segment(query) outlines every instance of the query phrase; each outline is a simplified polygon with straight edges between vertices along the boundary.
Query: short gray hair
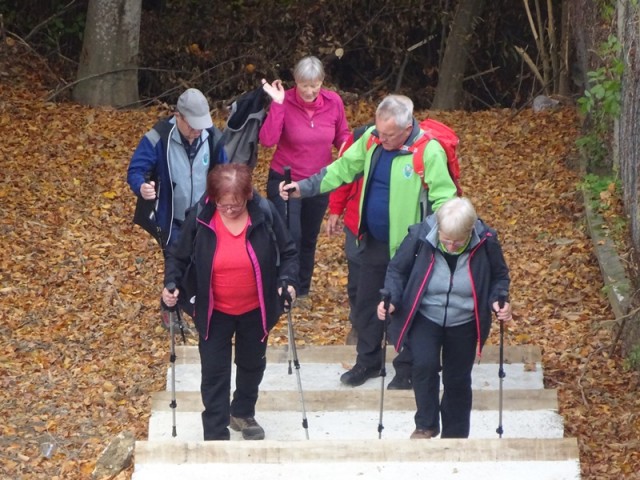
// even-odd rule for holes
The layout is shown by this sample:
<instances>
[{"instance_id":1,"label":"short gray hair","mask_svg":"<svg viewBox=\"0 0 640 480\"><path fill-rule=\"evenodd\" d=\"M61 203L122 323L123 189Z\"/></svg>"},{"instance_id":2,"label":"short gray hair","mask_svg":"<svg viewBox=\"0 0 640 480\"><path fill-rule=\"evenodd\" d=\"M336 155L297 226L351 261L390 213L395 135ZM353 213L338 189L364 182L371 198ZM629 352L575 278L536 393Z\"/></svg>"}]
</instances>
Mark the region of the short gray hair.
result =
<instances>
[{"instance_id":1,"label":"short gray hair","mask_svg":"<svg viewBox=\"0 0 640 480\"><path fill-rule=\"evenodd\" d=\"M311 81L324 81L325 75L324 68L321 61L316 56L308 56L301 59L296 65L293 72L294 78L296 82Z\"/></svg>"},{"instance_id":2,"label":"short gray hair","mask_svg":"<svg viewBox=\"0 0 640 480\"><path fill-rule=\"evenodd\" d=\"M376 112L376 118L386 120L392 117L399 128L404 128L412 124L413 120L413 110L414 106L412 101L408 96L392 94L385 97L378 106Z\"/></svg>"},{"instance_id":3,"label":"short gray hair","mask_svg":"<svg viewBox=\"0 0 640 480\"><path fill-rule=\"evenodd\" d=\"M469 237L478 218L477 214L471 201L465 197L455 197L442 204L435 214L438 226L438 231L455 239L460 239Z\"/></svg>"}]
</instances>

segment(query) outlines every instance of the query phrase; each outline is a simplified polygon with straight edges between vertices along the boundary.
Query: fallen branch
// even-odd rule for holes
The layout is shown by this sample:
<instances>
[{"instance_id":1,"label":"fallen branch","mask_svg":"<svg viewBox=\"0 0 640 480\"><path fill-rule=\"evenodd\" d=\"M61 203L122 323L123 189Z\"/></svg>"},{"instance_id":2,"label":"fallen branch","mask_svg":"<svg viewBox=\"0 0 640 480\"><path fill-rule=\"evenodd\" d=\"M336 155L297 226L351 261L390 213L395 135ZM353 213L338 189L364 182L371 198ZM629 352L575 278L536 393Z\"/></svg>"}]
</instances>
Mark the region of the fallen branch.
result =
<instances>
[{"instance_id":1,"label":"fallen branch","mask_svg":"<svg viewBox=\"0 0 640 480\"><path fill-rule=\"evenodd\" d=\"M602 346L592 352L588 355L583 366L582 371L577 381L577 384L581 394L582 400L585 406L589 408L589 403L586 398L584 390L582 386L582 381L586 373L587 367L592 357L596 354L603 350L606 347Z\"/></svg>"}]
</instances>

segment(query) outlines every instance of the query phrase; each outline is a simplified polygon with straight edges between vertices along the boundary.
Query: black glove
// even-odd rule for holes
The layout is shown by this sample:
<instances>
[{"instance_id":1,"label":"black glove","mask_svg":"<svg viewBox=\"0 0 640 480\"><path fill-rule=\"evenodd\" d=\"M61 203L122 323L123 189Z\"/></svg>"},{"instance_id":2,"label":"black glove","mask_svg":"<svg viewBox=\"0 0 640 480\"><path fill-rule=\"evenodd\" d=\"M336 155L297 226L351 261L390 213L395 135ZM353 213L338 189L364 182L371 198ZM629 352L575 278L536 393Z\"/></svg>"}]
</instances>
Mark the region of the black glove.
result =
<instances>
[{"instance_id":1,"label":"black glove","mask_svg":"<svg viewBox=\"0 0 640 480\"><path fill-rule=\"evenodd\" d=\"M288 290L288 286L286 282L283 282L281 289L280 298L281 306L284 312L288 312L291 308L293 301L291 295Z\"/></svg>"}]
</instances>

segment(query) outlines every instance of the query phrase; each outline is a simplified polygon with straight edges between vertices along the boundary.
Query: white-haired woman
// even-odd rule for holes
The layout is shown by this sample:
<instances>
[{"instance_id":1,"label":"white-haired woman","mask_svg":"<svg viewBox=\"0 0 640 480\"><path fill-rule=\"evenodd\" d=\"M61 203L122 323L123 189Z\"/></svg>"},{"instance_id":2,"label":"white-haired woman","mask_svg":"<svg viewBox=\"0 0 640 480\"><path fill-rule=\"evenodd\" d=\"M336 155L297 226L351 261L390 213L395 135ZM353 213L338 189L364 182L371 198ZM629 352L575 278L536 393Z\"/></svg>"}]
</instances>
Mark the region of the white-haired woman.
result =
<instances>
[{"instance_id":1,"label":"white-haired woman","mask_svg":"<svg viewBox=\"0 0 640 480\"><path fill-rule=\"evenodd\" d=\"M285 167L291 167L291 177L295 181L312 176L333 161L333 148L339 149L350 133L343 103L338 94L322 87L325 76L324 68L320 60L312 55L299 60L293 71L295 86L285 91L281 80L275 80L270 84L263 78L263 89L273 98L268 114L259 134L260 143L267 147L277 146L271 161L267 186L267 196L285 217L285 203L279 195L279 185L284 179ZM317 239L328 204L328 193L304 199L291 199L289 203L289 228L300 255L299 299L309 294L314 266Z\"/></svg>"},{"instance_id":2,"label":"white-haired woman","mask_svg":"<svg viewBox=\"0 0 640 480\"><path fill-rule=\"evenodd\" d=\"M424 222L413 226L389 264L385 280L385 287L390 294L389 312L392 316L387 332L397 351L408 347L413 357L412 380L417 409L412 439L423 439L435 437L442 432L442 438L465 438L469 436L472 401L471 374L476 354L480 354L483 345L489 334L494 311L501 322L511 321L511 307L509 301L509 273L496 232L479 219L469 199L456 197L444 203L435 214L426 218ZM385 320L385 309L382 301L378 307L378 319ZM441 401L439 395L441 374L444 391Z\"/></svg>"}]
</instances>

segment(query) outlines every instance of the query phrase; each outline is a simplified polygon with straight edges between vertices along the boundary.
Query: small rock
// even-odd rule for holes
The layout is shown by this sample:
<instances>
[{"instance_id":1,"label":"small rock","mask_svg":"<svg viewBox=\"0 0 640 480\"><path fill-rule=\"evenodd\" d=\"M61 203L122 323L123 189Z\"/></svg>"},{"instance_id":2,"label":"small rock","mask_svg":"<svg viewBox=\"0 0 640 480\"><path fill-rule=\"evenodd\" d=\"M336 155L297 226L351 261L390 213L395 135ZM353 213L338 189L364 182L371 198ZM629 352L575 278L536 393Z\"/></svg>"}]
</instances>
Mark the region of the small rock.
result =
<instances>
[{"instance_id":1,"label":"small rock","mask_svg":"<svg viewBox=\"0 0 640 480\"><path fill-rule=\"evenodd\" d=\"M135 443L135 438L133 432L120 432L105 449L98 460L95 468L92 474L92 479L97 480L108 479L112 478L131 465L132 461Z\"/></svg>"},{"instance_id":2,"label":"small rock","mask_svg":"<svg viewBox=\"0 0 640 480\"><path fill-rule=\"evenodd\" d=\"M538 112L549 109L554 109L559 105L559 101L551 98L544 95L539 95L534 98L533 103L533 108L534 112Z\"/></svg>"}]
</instances>

